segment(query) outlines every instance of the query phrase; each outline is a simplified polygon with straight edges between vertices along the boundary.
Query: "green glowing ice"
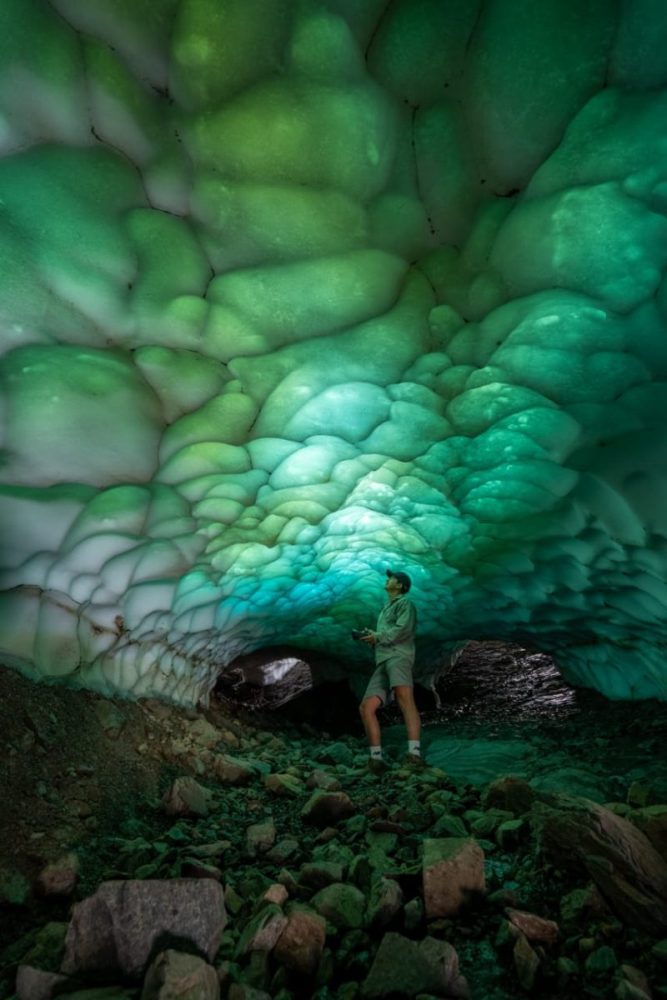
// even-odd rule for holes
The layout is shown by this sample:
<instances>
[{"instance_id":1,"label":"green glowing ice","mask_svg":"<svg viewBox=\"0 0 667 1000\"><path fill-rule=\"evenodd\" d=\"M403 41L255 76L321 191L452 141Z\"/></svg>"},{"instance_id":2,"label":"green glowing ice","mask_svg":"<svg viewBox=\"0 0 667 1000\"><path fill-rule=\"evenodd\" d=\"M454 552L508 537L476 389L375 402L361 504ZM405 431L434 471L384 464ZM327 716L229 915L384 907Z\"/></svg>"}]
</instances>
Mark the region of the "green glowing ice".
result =
<instances>
[{"instance_id":1,"label":"green glowing ice","mask_svg":"<svg viewBox=\"0 0 667 1000\"><path fill-rule=\"evenodd\" d=\"M98 690L195 702L236 654L281 642L334 653L349 671L362 663L348 631L375 616L387 565L411 573L420 622L419 671L427 679L461 638L487 636L515 638L553 652L567 677L616 697L666 696L667 482L664 457L667 368L667 161L664 138L667 17L658 0L616 5L599 0L450 0L159 0L6 0L0 11L0 321L2 405L0 651L5 661L34 676L70 679Z\"/></svg>"}]
</instances>

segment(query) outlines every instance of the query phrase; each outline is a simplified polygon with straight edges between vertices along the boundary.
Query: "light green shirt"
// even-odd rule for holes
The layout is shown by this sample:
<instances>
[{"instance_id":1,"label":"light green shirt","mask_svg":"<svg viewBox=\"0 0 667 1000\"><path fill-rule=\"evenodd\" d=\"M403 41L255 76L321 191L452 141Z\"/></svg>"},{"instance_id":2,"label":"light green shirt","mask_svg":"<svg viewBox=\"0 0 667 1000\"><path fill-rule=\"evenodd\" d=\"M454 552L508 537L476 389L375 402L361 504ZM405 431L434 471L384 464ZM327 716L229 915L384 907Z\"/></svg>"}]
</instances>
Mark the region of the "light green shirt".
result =
<instances>
[{"instance_id":1,"label":"light green shirt","mask_svg":"<svg viewBox=\"0 0 667 1000\"><path fill-rule=\"evenodd\" d=\"M405 594L393 600L386 603L379 614L376 629L375 662L379 665L390 660L410 666L414 665L415 651L415 634L417 619L415 607Z\"/></svg>"}]
</instances>

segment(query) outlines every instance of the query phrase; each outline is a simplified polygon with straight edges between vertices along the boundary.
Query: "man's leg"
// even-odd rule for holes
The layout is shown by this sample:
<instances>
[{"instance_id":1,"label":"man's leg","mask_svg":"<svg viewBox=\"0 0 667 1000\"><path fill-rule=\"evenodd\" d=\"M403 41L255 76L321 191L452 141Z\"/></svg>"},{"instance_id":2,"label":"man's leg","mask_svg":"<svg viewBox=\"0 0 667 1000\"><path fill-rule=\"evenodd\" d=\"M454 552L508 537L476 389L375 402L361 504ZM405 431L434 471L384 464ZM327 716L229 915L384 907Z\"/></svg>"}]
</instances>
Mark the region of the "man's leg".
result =
<instances>
[{"instance_id":1,"label":"man's leg","mask_svg":"<svg viewBox=\"0 0 667 1000\"><path fill-rule=\"evenodd\" d=\"M408 743L408 754L420 757L420 745L421 721L414 699L414 694L412 685L398 685L393 688L397 703L402 713L406 727Z\"/></svg>"},{"instance_id":2,"label":"man's leg","mask_svg":"<svg viewBox=\"0 0 667 1000\"><path fill-rule=\"evenodd\" d=\"M372 750L381 747L381 735L380 726L377 717L377 713L383 702L379 696L375 695L364 697L359 707L360 714L368 742Z\"/></svg>"}]
</instances>

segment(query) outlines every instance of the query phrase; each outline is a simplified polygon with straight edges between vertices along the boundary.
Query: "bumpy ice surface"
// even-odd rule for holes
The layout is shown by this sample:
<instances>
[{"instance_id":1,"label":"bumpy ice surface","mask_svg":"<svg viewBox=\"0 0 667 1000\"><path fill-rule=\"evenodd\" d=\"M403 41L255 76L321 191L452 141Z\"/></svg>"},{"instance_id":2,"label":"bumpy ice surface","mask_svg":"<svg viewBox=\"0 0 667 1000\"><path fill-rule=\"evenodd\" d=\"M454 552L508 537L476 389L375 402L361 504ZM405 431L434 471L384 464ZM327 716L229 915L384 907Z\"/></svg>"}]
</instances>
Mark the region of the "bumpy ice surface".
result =
<instances>
[{"instance_id":1,"label":"bumpy ice surface","mask_svg":"<svg viewBox=\"0 0 667 1000\"><path fill-rule=\"evenodd\" d=\"M3 450L0 483L2 558L0 621L2 659L35 677L65 679L110 693L154 694L186 703L206 696L218 672L238 654L284 641L333 653L355 665L349 629L375 619L387 565L409 572L420 619L420 670L430 672L457 639L490 636L521 640L554 654L565 677L615 697L664 697L667 543L665 268L667 261L667 18L659 0L540 0L85 0L3 0L0 10L0 306Z\"/></svg>"}]
</instances>

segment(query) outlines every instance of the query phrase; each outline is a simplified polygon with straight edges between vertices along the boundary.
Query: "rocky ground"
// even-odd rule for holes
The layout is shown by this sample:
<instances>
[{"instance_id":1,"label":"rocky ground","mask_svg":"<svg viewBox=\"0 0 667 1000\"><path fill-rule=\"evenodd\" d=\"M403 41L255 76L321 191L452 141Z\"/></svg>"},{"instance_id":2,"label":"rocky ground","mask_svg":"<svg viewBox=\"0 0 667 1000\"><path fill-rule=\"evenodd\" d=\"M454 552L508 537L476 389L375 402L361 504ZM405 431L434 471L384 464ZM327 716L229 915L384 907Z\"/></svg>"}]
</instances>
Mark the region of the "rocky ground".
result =
<instances>
[{"instance_id":1,"label":"rocky ground","mask_svg":"<svg viewBox=\"0 0 667 1000\"><path fill-rule=\"evenodd\" d=\"M361 739L250 712L219 700L200 714L153 703L110 702L89 693L33 685L9 671L0 670L0 725L3 765L0 852L0 996L32 1000L57 996L96 1000L227 997L231 1000L388 997L559 998L594 997L636 1000L667 995L667 810L664 777L666 718L661 707L601 706L593 700L574 714L549 719L434 716L423 733L428 766L421 770L401 764L402 733L388 729L389 768L382 776L368 773Z\"/></svg>"}]
</instances>

